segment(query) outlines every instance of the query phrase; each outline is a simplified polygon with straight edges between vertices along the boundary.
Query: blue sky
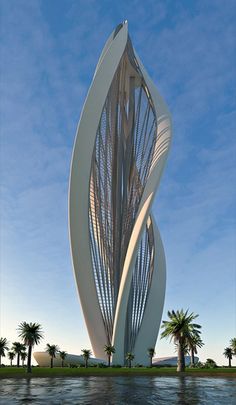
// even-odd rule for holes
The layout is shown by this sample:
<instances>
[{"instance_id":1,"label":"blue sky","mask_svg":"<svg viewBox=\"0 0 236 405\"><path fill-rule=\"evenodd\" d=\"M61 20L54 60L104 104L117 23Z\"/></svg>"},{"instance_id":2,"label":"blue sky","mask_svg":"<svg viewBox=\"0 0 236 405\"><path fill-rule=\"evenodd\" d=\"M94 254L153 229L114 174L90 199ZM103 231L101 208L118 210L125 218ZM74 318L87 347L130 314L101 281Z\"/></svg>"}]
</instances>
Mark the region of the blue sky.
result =
<instances>
[{"instance_id":1,"label":"blue sky","mask_svg":"<svg viewBox=\"0 0 236 405\"><path fill-rule=\"evenodd\" d=\"M1 138L1 294L0 320L1 334L11 341L17 340L16 326L23 320L41 322L46 337L37 349L43 350L47 343L54 343L71 353L80 353L81 348L91 348L84 322L73 277L68 238L67 199L70 161L75 133L81 110L100 53L109 34L119 22L127 19L133 44L152 78L166 101L172 114L174 131L173 142L166 169L154 205L154 211L163 239L167 260L167 288L163 319L169 309L188 308L198 314L205 346L199 351L200 359L213 358L220 364L227 363L221 353L236 333L235 306L236 233L235 229L236 205L235 71L235 28L236 6L234 0L178 1L162 1L154 0L121 2L68 0L20 1L2 0L1 5ZM156 350L158 356L172 355L175 349L168 341L158 340Z\"/></svg>"}]
</instances>

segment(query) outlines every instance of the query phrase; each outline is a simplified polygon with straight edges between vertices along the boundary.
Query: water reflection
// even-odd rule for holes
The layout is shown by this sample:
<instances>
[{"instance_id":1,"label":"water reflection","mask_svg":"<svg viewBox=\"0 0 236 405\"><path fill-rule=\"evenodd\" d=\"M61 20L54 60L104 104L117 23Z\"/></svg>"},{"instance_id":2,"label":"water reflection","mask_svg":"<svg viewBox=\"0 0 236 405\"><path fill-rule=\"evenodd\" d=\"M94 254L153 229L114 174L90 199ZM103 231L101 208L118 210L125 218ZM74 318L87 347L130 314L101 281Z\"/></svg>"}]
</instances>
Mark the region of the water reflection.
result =
<instances>
[{"instance_id":1,"label":"water reflection","mask_svg":"<svg viewBox=\"0 0 236 405\"><path fill-rule=\"evenodd\" d=\"M72 404L85 405L89 404L98 405L143 405L147 404L154 405L165 405L169 404L184 405L195 405L199 404L214 405L233 405L236 395L236 380L229 378L225 379L221 378L175 377L130 377L107 377L53 378L9 379L5 379L1 380L0 393L0 403L5 405L24 404L31 404L35 405L40 404L48 405L59 404Z\"/></svg>"}]
</instances>

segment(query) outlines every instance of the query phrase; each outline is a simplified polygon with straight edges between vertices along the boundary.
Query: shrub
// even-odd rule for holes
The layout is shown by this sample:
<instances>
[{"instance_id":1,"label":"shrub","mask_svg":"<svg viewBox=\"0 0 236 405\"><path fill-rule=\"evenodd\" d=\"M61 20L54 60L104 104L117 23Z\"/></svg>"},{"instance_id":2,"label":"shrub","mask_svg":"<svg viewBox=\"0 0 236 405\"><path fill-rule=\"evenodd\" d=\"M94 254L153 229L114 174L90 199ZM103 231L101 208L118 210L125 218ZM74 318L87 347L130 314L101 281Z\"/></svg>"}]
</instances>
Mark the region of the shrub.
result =
<instances>
[{"instance_id":1,"label":"shrub","mask_svg":"<svg viewBox=\"0 0 236 405\"><path fill-rule=\"evenodd\" d=\"M195 368L205 368L205 364L199 361L195 364Z\"/></svg>"},{"instance_id":2,"label":"shrub","mask_svg":"<svg viewBox=\"0 0 236 405\"><path fill-rule=\"evenodd\" d=\"M207 359L205 364L205 368L216 368L217 366L216 362L212 359Z\"/></svg>"},{"instance_id":3,"label":"shrub","mask_svg":"<svg viewBox=\"0 0 236 405\"><path fill-rule=\"evenodd\" d=\"M107 368L108 366L106 364L102 363L98 363L97 366L99 368Z\"/></svg>"},{"instance_id":4,"label":"shrub","mask_svg":"<svg viewBox=\"0 0 236 405\"><path fill-rule=\"evenodd\" d=\"M75 364L69 364L69 367L72 368L77 368L79 367Z\"/></svg>"},{"instance_id":5,"label":"shrub","mask_svg":"<svg viewBox=\"0 0 236 405\"><path fill-rule=\"evenodd\" d=\"M123 367L119 364L115 364L110 367L114 368L119 368Z\"/></svg>"}]
</instances>

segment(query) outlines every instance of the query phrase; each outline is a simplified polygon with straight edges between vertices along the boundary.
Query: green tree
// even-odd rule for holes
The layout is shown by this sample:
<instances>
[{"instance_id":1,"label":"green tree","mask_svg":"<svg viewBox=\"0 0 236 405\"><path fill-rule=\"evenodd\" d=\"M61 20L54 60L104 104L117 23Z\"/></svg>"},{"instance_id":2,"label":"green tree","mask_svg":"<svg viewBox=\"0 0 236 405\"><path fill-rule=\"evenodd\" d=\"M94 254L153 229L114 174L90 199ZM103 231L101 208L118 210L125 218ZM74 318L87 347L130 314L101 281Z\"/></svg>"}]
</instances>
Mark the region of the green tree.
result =
<instances>
[{"instance_id":1,"label":"green tree","mask_svg":"<svg viewBox=\"0 0 236 405\"><path fill-rule=\"evenodd\" d=\"M168 312L169 321L163 321L162 325L163 331L160 338L167 338L169 337L172 342L172 340L177 344L178 350L178 362L177 371L181 372L185 371L185 357L184 352L189 339L192 333L196 335L200 333L201 326L192 322L199 316L193 313L188 314L188 310L184 312L183 309L175 311L173 310Z\"/></svg>"},{"instance_id":2,"label":"green tree","mask_svg":"<svg viewBox=\"0 0 236 405\"><path fill-rule=\"evenodd\" d=\"M88 366L88 361L91 356L92 352L91 354L91 350L87 349L82 349L82 355L84 359L85 363L85 368L89 367Z\"/></svg>"},{"instance_id":3,"label":"green tree","mask_svg":"<svg viewBox=\"0 0 236 405\"><path fill-rule=\"evenodd\" d=\"M26 360L27 356L27 355L26 351L24 351L21 353L22 367L24 367L24 361Z\"/></svg>"},{"instance_id":4,"label":"green tree","mask_svg":"<svg viewBox=\"0 0 236 405\"><path fill-rule=\"evenodd\" d=\"M9 351L8 353L8 357L10 361L10 366L12 366L12 362L15 357L15 353L13 351Z\"/></svg>"},{"instance_id":5,"label":"green tree","mask_svg":"<svg viewBox=\"0 0 236 405\"><path fill-rule=\"evenodd\" d=\"M184 354L184 356L188 356L189 354L189 350L187 342L186 343L183 348ZM174 343L175 347L175 351L178 355L179 346L178 343Z\"/></svg>"},{"instance_id":6,"label":"green tree","mask_svg":"<svg viewBox=\"0 0 236 405\"><path fill-rule=\"evenodd\" d=\"M196 354L198 353L197 349L203 347L204 345L204 344L201 338L198 333L191 333L188 339L187 340L187 345L189 352L190 350L191 360L191 365L194 365L195 363L195 359L194 354Z\"/></svg>"},{"instance_id":7,"label":"green tree","mask_svg":"<svg viewBox=\"0 0 236 405\"><path fill-rule=\"evenodd\" d=\"M8 343L6 338L0 338L0 368L2 364L1 362L1 358L4 357L5 357L5 351L9 350Z\"/></svg>"},{"instance_id":8,"label":"green tree","mask_svg":"<svg viewBox=\"0 0 236 405\"><path fill-rule=\"evenodd\" d=\"M59 351L59 355L61 359L61 367L64 367L64 361L67 355L67 352L65 351Z\"/></svg>"},{"instance_id":9,"label":"green tree","mask_svg":"<svg viewBox=\"0 0 236 405\"><path fill-rule=\"evenodd\" d=\"M105 353L107 354L108 360L108 365L110 368L111 361L111 357L113 353L114 355L115 351L115 347L111 345L105 345L104 348Z\"/></svg>"},{"instance_id":10,"label":"green tree","mask_svg":"<svg viewBox=\"0 0 236 405\"><path fill-rule=\"evenodd\" d=\"M31 365L32 349L34 345L38 345L43 337L43 333L42 330L41 325L37 323L33 323L21 322L18 328L19 333L19 337L23 340L23 342L27 347L28 345L27 366L27 371L29 374L32 370Z\"/></svg>"},{"instance_id":11,"label":"green tree","mask_svg":"<svg viewBox=\"0 0 236 405\"><path fill-rule=\"evenodd\" d=\"M234 356L235 354L236 356L236 338L232 338L230 341L230 346L232 350Z\"/></svg>"},{"instance_id":12,"label":"green tree","mask_svg":"<svg viewBox=\"0 0 236 405\"><path fill-rule=\"evenodd\" d=\"M51 368L53 368L53 360L56 356L57 352L59 351L59 347L58 346L53 344L54 345L51 345L47 343L45 351L48 353L51 358L50 365Z\"/></svg>"},{"instance_id":13,"label":"green tree","mask_svg":"<svg viewBox=\"0 0 236 405\"><path fill-rule=\"evenodd\" d=\"M226 347L224 350L224 351L223 355L228 359L229 363L229 367L231 367L231 362L233 355L233 351L231 347Z\"/></svg>"},{"instance_id":14,"label":"green tree","mask_svg":"<svg viewBox=\"0 0 236 405\"><path fill-rule=\"evenodd\" d=\"M208 358L207 360L206 358L206 361L204 365L205 368L216 368L217 366L216 362L212 359Z\"/></svg>"},{"instance_id":15,"label":"green tree","mask_svg":"<svg viewBox=\"0 0 236 405\"><path fill-rule=\"evenodd\" d=\"M128 362L128 367L131 368L132 361L133 361L135 356L130 352L129 351L126 355L126 359Z\"/></svg>"},{"instance_id":16,"label":"green tree","mask_svg":"<svg viewBox=\"0 0 236 405\"><path fill-rule=\"evenodd\" d=\"M20 342L13 342L12 346L12 350L17 356L17 367L20 367L20 357L23 351L24 352L26 350L26 346Z\"/></svg>"},{"instance_id":17,"label":"green tree","mask_svg":"<svg viewBox=\"0 0 236 405\"><path fill-rule=\"evenodd\" d=\"M155 354L155 349L153 348L148 348L148 352L147 350L148 354L148 356L150 360L150 367L152 367L152 360Z\"/></svg>"}]
</instances>

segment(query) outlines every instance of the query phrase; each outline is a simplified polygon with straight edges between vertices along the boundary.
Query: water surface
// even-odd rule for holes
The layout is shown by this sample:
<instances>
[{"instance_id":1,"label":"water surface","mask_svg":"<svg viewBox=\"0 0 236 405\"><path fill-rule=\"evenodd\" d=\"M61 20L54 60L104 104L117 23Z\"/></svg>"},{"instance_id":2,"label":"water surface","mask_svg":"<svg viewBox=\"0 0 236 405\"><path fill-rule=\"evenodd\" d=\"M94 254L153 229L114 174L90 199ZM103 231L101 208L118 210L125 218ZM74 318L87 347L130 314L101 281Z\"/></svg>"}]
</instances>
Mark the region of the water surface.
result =
<instances>
[{"instance_id":1,"label":"water surface","mask_svg":"<svg viewBox=\"0 0 236 405\"><path fill-rule=\"evenodd\" d=\"M25 404L31 404L35 405L40 404L48 405L59 404L78 404L85 405L89 404L98 405L125 405L166 404L193 405L197 404L216 405L234 405L236 396L236 380L232 378L166 377L129 377L90 377L68 378L56 378L4 379L0 380L0 403L4 405Z\"/></svg>"}]
</instances>

